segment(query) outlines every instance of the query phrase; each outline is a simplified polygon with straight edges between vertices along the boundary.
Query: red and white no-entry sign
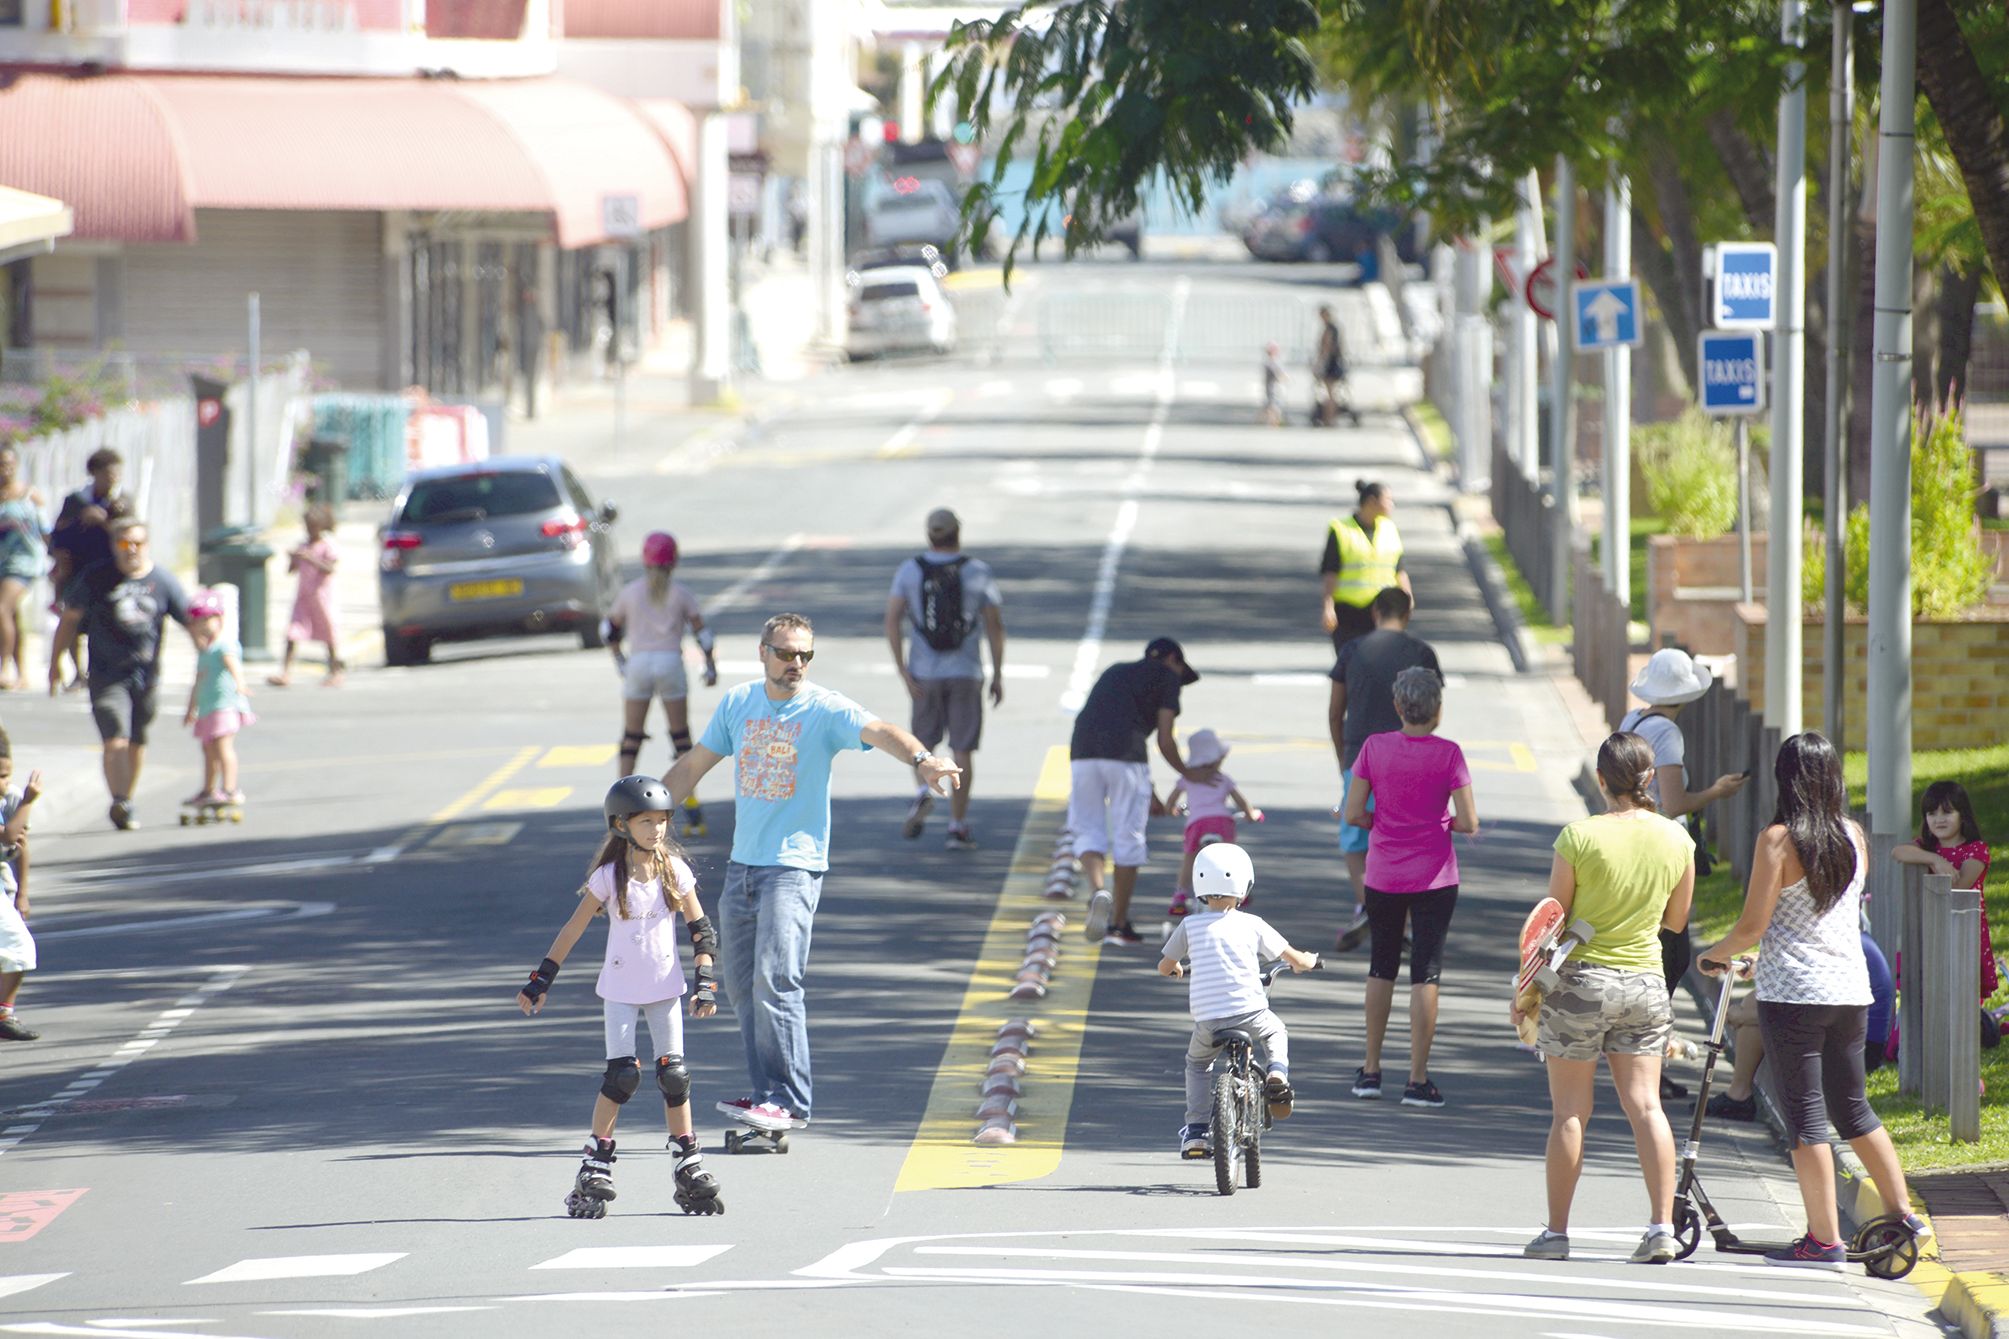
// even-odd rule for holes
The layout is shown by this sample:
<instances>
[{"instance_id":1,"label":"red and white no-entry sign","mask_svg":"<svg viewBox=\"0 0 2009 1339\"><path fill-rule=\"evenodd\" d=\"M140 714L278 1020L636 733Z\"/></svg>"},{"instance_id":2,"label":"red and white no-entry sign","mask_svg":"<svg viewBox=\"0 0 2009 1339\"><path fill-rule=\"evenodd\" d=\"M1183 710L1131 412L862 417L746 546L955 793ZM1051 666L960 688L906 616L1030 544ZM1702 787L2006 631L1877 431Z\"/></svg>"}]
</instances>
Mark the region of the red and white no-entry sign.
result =
<instances>
[{"instance_id":1,"label":"red and white no-entry sign","mask_svg":"<svg viewBox=\"0 0 2009 1339\"><path fill-rule=\"evenodd\" d=\"M1538 316L1547 320L1554 320L1558 300L1555 291L1555 258L1551 256L1541 261L1534 269L1528 278L1525 289L1525 300ZM1589 270L1580 262L1576 267L1576 278L1582 280L1590 278Z\"/></svg>"}]
</instances>

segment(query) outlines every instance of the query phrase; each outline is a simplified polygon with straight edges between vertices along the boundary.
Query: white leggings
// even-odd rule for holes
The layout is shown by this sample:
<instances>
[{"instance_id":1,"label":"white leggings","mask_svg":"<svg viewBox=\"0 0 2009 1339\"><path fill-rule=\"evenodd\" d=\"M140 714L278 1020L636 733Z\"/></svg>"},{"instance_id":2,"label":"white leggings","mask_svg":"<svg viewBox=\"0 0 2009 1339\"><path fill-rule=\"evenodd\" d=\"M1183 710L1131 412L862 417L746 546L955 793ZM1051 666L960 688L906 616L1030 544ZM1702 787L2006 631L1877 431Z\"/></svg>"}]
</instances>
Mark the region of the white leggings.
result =
<instances>
[{"instance_id":1,"label":"white leggings","mask_svg":"<svg viewBox=\"0 0 2009 1339\"><path fill-rule=\"evenodd\" d=\"M636 1005L603 1000L607 1060L639 1056L637 1026L638 1016L646 1016L650 1036L656 1048L655 1055L683 1054L683 1037L681 997L644 1005Z\"/></svg>"}]
</instances>

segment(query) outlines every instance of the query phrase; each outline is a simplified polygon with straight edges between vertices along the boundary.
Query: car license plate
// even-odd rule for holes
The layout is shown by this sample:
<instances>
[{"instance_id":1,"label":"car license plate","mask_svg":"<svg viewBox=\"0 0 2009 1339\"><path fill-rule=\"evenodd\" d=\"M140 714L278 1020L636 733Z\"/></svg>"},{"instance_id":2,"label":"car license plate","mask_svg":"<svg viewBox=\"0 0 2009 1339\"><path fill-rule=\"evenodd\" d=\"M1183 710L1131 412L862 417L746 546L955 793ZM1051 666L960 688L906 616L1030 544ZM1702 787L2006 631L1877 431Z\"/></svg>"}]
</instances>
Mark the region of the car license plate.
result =
<instances>
[{"instance_id":1,"label":"car license plate","mask_svg":"<svg viewBox=\"0 0 2009 1339\"><path fill-rule=\"evenodd\" d=\"M524 590L521 579L498 579L485 581L457 583L449 588L449 599L456 601L476 600L518 595Z\"/></svg>"}]
</instances>

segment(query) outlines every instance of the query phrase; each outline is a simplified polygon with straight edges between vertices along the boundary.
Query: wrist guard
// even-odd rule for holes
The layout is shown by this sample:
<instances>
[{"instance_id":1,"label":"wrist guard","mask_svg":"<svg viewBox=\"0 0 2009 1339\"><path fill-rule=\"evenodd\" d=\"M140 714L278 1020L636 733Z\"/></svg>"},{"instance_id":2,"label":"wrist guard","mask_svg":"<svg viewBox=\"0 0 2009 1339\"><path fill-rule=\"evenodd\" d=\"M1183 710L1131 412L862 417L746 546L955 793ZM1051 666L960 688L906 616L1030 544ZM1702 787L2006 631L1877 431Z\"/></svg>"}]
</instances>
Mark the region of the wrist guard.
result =
<instances>
[{"instance_id":1,"label":"wrist guard","mask_svg":"<svg viewBox=\"0 0 2009 1339\"><path fill-rule=\"evenodd\" d=\"M540 998L547 992L559 971L559 964L547 957L542 960L521 991L523 995L534 1001Z\"/></svg>"},{"instance_id":2,"label":"wrist guard","mask_svg":"<svg viewBox=\"0 0 2009 1339\"><path fill-rule=\"evenodd\" d=\"M716 994L717 978L714 970L710 964L698 964L695 968L697 987L693 995L693 1005L716 1005Z\"/></svg>"},{"instance_id":3,"label":"wrist guard","mask_svg":"<svg viewBox=\"0 0 2009 1339\"><path fill-rule=\"evenodd\" d=\"M703 916L687 923L695 952L716 957L719 951L719 937L709 917Z\"/></svg>"},{"instance_id":4,"label":"wrist guard","mask_svg":"<svg viewBox=\"0 0 2009 1339\"><path fill-rule=\"evenodd\" d=\"M713 655L715 647L715 636L713 631L709 626L699 630L696 634L696 640L699 647L708 659Z\"/></svg>"}]
</instances>

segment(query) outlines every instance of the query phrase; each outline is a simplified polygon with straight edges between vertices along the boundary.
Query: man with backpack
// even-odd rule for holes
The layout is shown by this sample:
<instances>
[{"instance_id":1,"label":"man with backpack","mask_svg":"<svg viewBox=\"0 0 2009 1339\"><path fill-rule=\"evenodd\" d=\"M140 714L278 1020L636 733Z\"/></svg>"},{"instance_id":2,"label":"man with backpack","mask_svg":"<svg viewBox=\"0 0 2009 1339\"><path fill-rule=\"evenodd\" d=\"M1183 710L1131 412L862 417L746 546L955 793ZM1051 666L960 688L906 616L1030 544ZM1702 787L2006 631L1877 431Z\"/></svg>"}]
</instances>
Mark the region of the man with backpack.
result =
<instances>
[{"instance_id":1,"label":"man with backpack","mask_svg":"<svg viewBox=\"0 0 2009 1339\"><path fill-rule=\"evenodd\" d=\"M951 850L973 850L976 844L967 821L973 755L981 737L984 673L977 631L980 622L991 652L990 703L1001 706L1005 637L999 590L989 565L961 553L959 517L948 508L937 508L926 519L928 549L901 564L895 573L885 615L885 630L895 666L913 699L911 730L925 748L931 750L946 736L955 761L962 771L962 785L950 796L951 820L946 845ZM920 784L902 829L908 839L920 837L935 797L928 786Z\"/></svg>"}]
</instances>

